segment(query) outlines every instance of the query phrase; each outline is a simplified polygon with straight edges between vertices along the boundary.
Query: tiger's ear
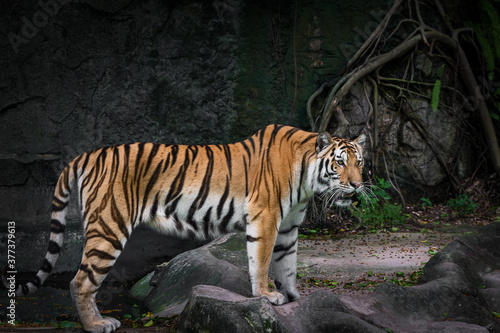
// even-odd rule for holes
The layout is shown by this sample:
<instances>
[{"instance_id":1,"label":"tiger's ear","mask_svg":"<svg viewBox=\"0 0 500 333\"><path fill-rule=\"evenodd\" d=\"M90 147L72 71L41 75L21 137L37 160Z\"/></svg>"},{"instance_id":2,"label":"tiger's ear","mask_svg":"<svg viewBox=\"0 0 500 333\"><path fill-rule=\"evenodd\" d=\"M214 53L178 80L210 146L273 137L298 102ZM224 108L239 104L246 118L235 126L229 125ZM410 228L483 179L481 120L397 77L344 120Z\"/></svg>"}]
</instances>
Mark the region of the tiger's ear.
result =
<instances>
[{"instance_id":1,"label":"tiger's ear","mask_svg":"<svg viewBox=\"0 0 500 333\"><path fill-rule=\"evenodd\" d=\"M363 148L364 148L364 144L366 140L366 135L363 133L361 133L357 138L352 141L354 142Z\"/></svg>"},{"instance_id":2,"label":"tiger's ear","mask_svg":"<svg viewBox=\"0 0 500 333\"><path fill-rule=\"evenodd\" d=\"M325 132L322 132L318 134L316 146L316 152L319 153L332 144L332 139L329 133Z\"/></svg>"}]
</instances>

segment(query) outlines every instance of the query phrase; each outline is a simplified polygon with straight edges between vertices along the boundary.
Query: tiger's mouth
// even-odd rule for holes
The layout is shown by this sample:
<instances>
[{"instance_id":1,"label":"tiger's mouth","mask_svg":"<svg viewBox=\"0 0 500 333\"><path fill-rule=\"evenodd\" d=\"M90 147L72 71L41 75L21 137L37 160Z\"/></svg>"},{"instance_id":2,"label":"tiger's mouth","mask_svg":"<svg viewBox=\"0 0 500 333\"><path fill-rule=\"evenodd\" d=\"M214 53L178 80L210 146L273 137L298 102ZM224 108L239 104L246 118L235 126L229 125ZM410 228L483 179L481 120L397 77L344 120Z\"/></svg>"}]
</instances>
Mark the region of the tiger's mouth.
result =
<instances>
[{"instance_id":1,"label":"tiger's mouth","mask_svg":"<svg viewBox=\"0 0 500 333\"><path fill-rule=\"evenodd\" d=\"M354 192L348 193L344 192L336 199L335 204L340 207L346 207L351 205L353 201L353 199L356 195L356 193Z\"/></svg>"}]
</instances>

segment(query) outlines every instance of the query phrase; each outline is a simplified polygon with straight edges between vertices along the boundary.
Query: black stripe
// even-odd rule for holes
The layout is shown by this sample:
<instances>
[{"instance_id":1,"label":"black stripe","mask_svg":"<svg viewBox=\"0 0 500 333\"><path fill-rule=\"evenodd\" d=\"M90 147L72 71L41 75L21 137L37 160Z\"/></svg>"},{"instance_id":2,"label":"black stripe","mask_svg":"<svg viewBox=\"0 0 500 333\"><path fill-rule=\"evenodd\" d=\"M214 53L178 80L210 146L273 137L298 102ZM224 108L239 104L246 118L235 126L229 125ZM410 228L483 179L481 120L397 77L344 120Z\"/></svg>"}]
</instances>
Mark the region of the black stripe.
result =
<instances>
[{"instance_id":1,"label":"black stripe","mask_svg":"<svg viewBox=\"0 0 500 333\"><path fill-rule=\"evenodd\" d=\"M278 134L278 133L283 126L281 125L276 124L271 134L268 146L271 147L275 142L276 137Z\"/></svg>"},{"instance_id":2,"label":"black stripe","mask_svg":"<svg viewBox=\"0 0 500 333\"><path fill-rule=\"evenodd\" d=\"M187 221L192 227L196 231L198 230L198 226L197 222L193 218L196 211L201 208L204 204L208 195L210 188L210 181L212 177L214 160L213 157L213 152L211 148L205 145L205 149L207 154L207 165L205 173L202 182L200 190L198 192L197 196L191 205L188 212Z\"/></svg>"},{"instance_id":3,"label":"black stripe","mask_svg":"<svg viewBox=\"0 0 500 333\"><path fill-rule=\"evenodd\" d=\"M50 240L49 243L48 248L48 252L52 254L56 254L60 253L60 246L54 241Z\"/></svg>"},{"instance_id":4,"label":"black stripe","mask_svg":"<svg viewBox=\"0 0 500 333\"><path fill-rule=\"evenodd\" d=\"M129 166L130 150L130 146L128 145L124 145L124 150L125 154L124 159L124 163L122 177L121 184L122 182L122 188L126 204L127 212L127 213L130 217L131 211L131 206L130 197L128 193L128 186L127 188L129 173L129 169L128 164Z\"/></svg>"},{"instance_id":5,"label":"black stripe","mask_svg":"<svg viewBox=\"0 0 500 333\"><path fill-rule=\"evenodd\" d=\"M170 159L171 155L170 152L167 156L167 160L166 158L165 163L163 168L162 173L165 173L168 168L170 165Z\"/></svg>"},{"instance_id":6,"label":"black stripe","mask_svg":"<svg viewBox=\"0 0 500 333\"><path fill-rule=\"evenodd\" d=\"M69 177L68 175L70 171L69 168L69 166L66 166L63 171L62 178L63 179L58 180L58 184L57 182L58 188L58 195L64 198L68 198L69 194L65 194L64 187L67 189L69 188L68 183L69 185Z\"/></svg>"},{"instance_id":7,"label":"black stripe","mask_svg":"<svg viewBox=\"0 0 500 333\"><path fill-rule=\"evenodd\" d=\"M51 221L50 228L50 232L55 234L64 233L65 229L65 225L64 225L59 221L55 219L52 219Z\"/></svg>"},{"instance_id":8,"label":"black stripe","mask_svg":"<svg viewBox=\"0 0 500 333\"><path fill-rule=\"evenodd\" d=\"M156 156L159 148L159 145L157 144L151 144L153 145L152 149L151 149L147 159L146 167L144 173L146 173L149 169L155 156Z\"/></svg>"},{"instance_id":9,"label":"black stripe","mask_svg":"<svg viewBox=\"0 0 500 333\"><path fill-rule=\"evenodd\" d=\"M192 153L193 154L192 158L193 162L196 158L198 153L199 146L195 145L188 145L188 147L187 147Z\"/></svg>"},{"instance_id":10,"label":"black stripe","mask_svg":"<svg viewBox=\"0 0 500 333\"><path fill-rule=\"evenodd\" d=\"M252 146L253 153L255 154L255 143L253 137L249 137L251 138L247 139L248 143L249 141Z\"/></svg>"},{"instance_id":11,"label":"black stripe","mask_svg":"<svg viewBox=\"0 0 500 333\"><path fill-rule=\"evenodd\" d=\"M247 153L249 160L249 165L251 161L251 154L250 150L247 145L245 141L242 141L241 143Z\"/></svg>"},{"instance_id":12,"label":"black stripe","mask_svg":"<svg viewBox=\"0 0 500 333\"><path fill-rule=\"evenodd\" d=\"M184 183L184 182L186 175L186 171L190 163L189 155L188 154L186 150L186 152L184 162L182 166L180 168L172 183L171 182L169 193L168 193L165 201L165 205L169 202L174 198L178 196L182 190Z\"/></svg>"},{"instance_id":13,"label":"black stripe","mask_svg":"<svg viewBox=\"0 0 500 333\"><path fill-rule=\"evenodd\" d=\"M207 158L207 166L205 174L202 182L202 186L200 189L199 195L196 199L197 205L197 209L201 208L204 204L208 196L208 195L210 188L210 183L212 178L214 167L214 163L213 152L211 148L207 146L206 148Z\"/></svg>"},{"instance_id":14,"label":"black stripe","mask_svg":"<svg viewBox=\"0 0 500 333\"><path fill-rule=\"evenodd\" d=\"M282 254L281 256L274 260L275 262L280 261L285 257L292 254L296 252L295 248L294 250L289 251Z\"/></svg>"},{"instance_id":15,"label":"black stripe","mask_svg":"<svg viewBox=\"0 0 500 333\"><path fill-rule=\"evenodd\" d=\"M81 264L80 266L80 270L81 270L87 274L89 280L93 285L98 286L97 282L95 280L93 273L89 268L88 270L88 266L84 264Z\"/></svg>"},{"instance_id":16,"label":"black stripe","mask_svg":"<svg viewBox=\"0 0 500 333\"><path fill-rule=\"evenodd\" d=\"M182 195L180 195L174 200L173 200L171 204L165 208L165 217L169 218L171 214L175 212L176 208L176 207L178 203L182 197Z\"/></svg>"},{"instance_id":17,"label":"black stripe","mask_svg":"<svg viewBox=\"0 0 500 333\"><path fill-rule=\"evenodd\" d=\"M132 226L135 226L140 220L143 214L139 214L140 204L139 199L141 186L139 184L142 180L142 175L145 175L144 168L144 163L141 164L144 151L145 143L138 143L137 146L138 147L137 154L135 157L134 182L129 182L130 186L130 192L132 195L131 199L131 203L136 204L133 207L131 217L132 222ZM133 192L135 188L135 193Z\"/></svg>"},{"instance_id":18,"label":"black stripe","mask_svg":"<svg viewBox=\"0 0 500 333\"><path fill-rule=\"evenodd\" d=\"M21 288L23 295L25 295L29 293L29 289L27 285L28 284L23 284L22 283Z\"/></svg>"},{"instance_id":19,"label":"black stripe","mask_svg":"<svg viewBox=\"0 0 500 333\"><path fill-rule=\"evenodd\" d=\"M96 249L92 249L85 253L85 254L87 258L93 257L95 256L101 259L106 260L114 260L117 258L112 255L106 252Z\"/></svg>"},{"instance_id":20,"label":"black stripe","mask_svg":"<svg viewBox=\"0 0 500 333\"><path fill-rule=\"evenodd\" d=\"M114 170L118 170L119 168L119 150L121 150L117 147L116 146L112 147L112 162L111 169ZM115 176L116 178L116 174L115 172Z\"/></svg>"},{"instance_id":21,"label":"black stripe","mask_svg":"<svg viewBox=\"0 0 500 333\"><path fill-rule=\"evenodd\" d=\"M282 245L278 244L274 246L273 251L273 253L279 252L286 251L290 250L296 244L297 240L296 238L293 242L287 245Z\"/></svg>"},{"instance_id":22,"label":"black stripe","mask_svg":"<svg viewBox=\"0 0 500 333\"><path fill-rule=\"evenodd\" d=\"M141 217L142 217L147 206L146 205L150 193L157 181L159 177L161 166L162 168L163 161L161 161L157 166L155 170L149 180L143 195L143 200L142 204Z\"/></svg>"},{"instance_id":23,"label":"black stripe","mask_svg":"<svg viewBox=\"0 0 500 333\"><path fill-rule=\"evenodd\" d=\"M231 200L228 212L224 217L220 224L219 228L222 233L227 233L228 229L227 230L228 225L232 218L234 214L234 198Z\"/></svg>"},{"instance_id":24,"label":"black stripe","mask_svg":"<svg viewBox=\"0 0 500 333\"><path fill-rule=\"evenodd\" d=\"M283 245L275 245L274 249L273 250L273 254L279 252L285 252L273 261L276 261L274 262L280 261L285 257L292 254L296 252L296 249L292 247L294 247L297 241L297 239L295 239L295 241L290 244L285 246Z\"/></svg>"},{"instance_id":25,"label":"black stripe","mask_svg":"<svg viewBox=\"0 0 500 333\"><path fill-rule=\"evenodd\" d=\"M64 202L55 196L53 198L52 207L52 211L59 212L57 211L61 211L65 209L69 202Z\"/></svg>"},{"instance_id":26,"label":"black stripe","mask_svg":"<svg viewBox=\"0 0 500 333\"><path fill-rule=\"evenodd\" d=\"M260 237L253 237L249 235L246 236L247 242L253 242L258 241L262 238Z\"/></svg>"},{"instance_id":27,"label":"black stripe","mask_svg":"<svg viewBox=\"0 0 500 333\"><path fill-rule=\"evenodd\" d=\"M123 247L117 236L110 227L102 218L103 217L99 217L98 220L99 225L100 225L103 230L104 234L102 234L97 230L93 230L94 233L95 231L95 235L90 235L92 236L87 237L87 239L98 237L100 237L106 240L116 249L122 251Z\"/></svg>"},{"instance_id":28,"label":"black stripe","mask_svg":"<svg viewBox=\"0 0 500 333\"><path fill-rule=\"evenodd\" d=\"M111 216L113 220L118 226L122 234L128 239L130 235L128 230L126 227L126 223L127 223L124 219L121 213L116 204L116 202L114 196L112 196L111 199L111 206L110 204L111 210Z\"/></svg>"},{"instance_id":29,"label":"black stripe","mask_svg":"<svg viewBox=\"0 0 500 333\"><path fill-rule=\"evenodd\" d=\"M205 214L204 218L203 219L204 227L205 239L208 239L209 237L209 228L211 224L211 215L212 207L210 207Z\"/></svg>"},{"instance_id":30,"label":"black stripe","mask_svg":"<svg viewBox=\"0 0 500 333\"><path fill-rule=\"evenodd\" d=\"M51 263L45 258L40 269L40 270L44 272L49 273L52 271L53 267Z\"/></svg>"},{"instance_id":31,"label":"black stripe","mask_svg":"<svg viewBox=\"0 0 500 333\"><path fill-rule=\"evenodd\" d=\"M175 215L174 213L173 218L176 228L179 232L183 230L184 228L182 223L179 219L176 213Z\"/></svg>"},{"instance_id":32,"label":"black stripe","mask_svg":"<svg viewBox=\"0 0 500 333\"><path fill-rule=\"evenodd\" d=\"M225 189L217 207L217 219L220 219L223 208L229 194L229 180L226 176L226 184Z\"/></svg>"},{"instance_id":33,"label":"black stripe","mask_svg":"<svg viewBox=\"0 0 500 333\"><path fill-rule=\"evenodd\" d=\"M93 271L99 274L103 275L108 274L112 266L110 266L102 268L98 267L93 264L91 266Z\"/></svg>"},{"instance_id":34,"label":"black stripe","mask_svg":"<svg viewBox=\"0 0 500 333\"><path fill-rule=\"evenodd\" d=\"M156 215L158 209L159 199L159 192L157 192L150 212L150 217L153 219Z\"/></svg>"},{"instance_id":35,"label":"black stripe","mask_svg":"<svg viewBox=\"0 0 500 333\"><path fill-rule=\"evenodd\" d=\"M141 159L144 151L144 143L138 143L137 146L137 154L135 157L135 166L134 171L135 175L134 176L136 180L137 180L140 175L140 172L138 175L139 169L139 164L141 163Z\"/></svg>"},{"instance_id":36,"label":"black stripe","mask_svg":"<svg viewBox=\"0 0 500 333\"><path fill-rule=\"evenodd\" d=\"M294 225L296 226L293 226L289 229L281 231L279 231L279 234L287 234L293 231L298 228L298 225Z\"/></svg>"},{"instance_id":37,"label":"black stripe","mask_svg":"<svg viewBox=\"0 0 500 333\"><path fill-rule=\"evenodd\" d=\"M101 179L98 184L92 192L88 197L85 205L86 209L86 210L83 215L84 219L86 219L87 215L89 212L89 210L92 205L91 205L97 198L98 193L106 177L105 176L105 175L101 177Z\"/></svg>"},{"instance_id":38,"label":"black stripe","mask_svg":"<svg viewBox=\"0 0 500 333\"><path fill-rule=\"evenodd\" d=\"M241 220L239 221L237 221L234 225L234 229L238 231L245 231L246 229L246 225L245 221Z\"/></svg>"},{"instance_id":39,"label":"black stripe","mask_svg":"<svg viewBox=\"0 0 500 333\"><path fill-rule=\"evenodd\" d=\"M41 281L39 277L37 276L35 276L32 282L32 284L36 286L37 288L40 287L41 283Z\"/></svg>"},{"instance_id":40,"label":"black stripe","mask_svg":"<svg viewBox=\"0 0 500 333\"><path fill-rule=\"evenodd\" d=\"M273 181L274 188L276 188L278 202L280 210L280 219L282 219L284 214L282 204L282 198L281 187L278 183L276 187L275 180L274 176L272 179Z\"/></svg>"},{"instance_id":41,"label":"black stripe","mask_svg":"<svg viewBox=\"0 0 500 333\"><path fill-rule=\"evenodd\" d=\"M172 166L176 163L177 159L178 151L179 151L179 147L176 145L174 145L172 146L171 147L172 160L171 164Z\"/></svg>"},{"instance_id":42,"label":"black stripe","mask_svg":"<svg viewBox=\"0 0 500 333\"><path fill-rule=\"evenodd\" d=\"M259 148L260 152L262 151L265 135L265 130L261 130L259 134Z\"/></svg>"},{"instance_id":43,"label":"black stripe","mask_svg":"<svg viewBox=\"0 0 500 333\"><path fill-rule=\"evenodd\" d=\"M244 165L245 183L245 197L248 197L249 189L248 191L249 186L248 177L248 169L250 165L250 163L249 162L247 166L247 164L245 158L244 159Z\"/></svg>"},{"instance_id":44,"label":"black stripe","mask_svg":"<svg viewBox=\"0 0 500 333\"><path fill-rule=\"evenodd\" d=\"M228 145L223 145L224 153L226 160L227 165L229 173L229 176L232 177L232 162L231 151Z\"/></svg>"},{"instance_id":45,"label":"black stripe","mask_svg":"<svg viewBox=\"0 0 500 333\"><path fill-rule=\"evenodd\" d=\"M293 135L295 133L300 130L297 128L293 127L289 129L284 137L286 140L290 140L290 139ZM313 138L316 135L312 135Z\"/></svg>"},{"instance_id":46,"label":"black stripe","mask_svg":"<svg viewBox=\"0 0 500 333\"><path fill-rule=\"evenodd\" d=\"M302 140L300 144L302 145L313 139L315 139L316 140L318 135L316 134L312 134L310 135L303 140Z\"/></svg>"}]
</instances>

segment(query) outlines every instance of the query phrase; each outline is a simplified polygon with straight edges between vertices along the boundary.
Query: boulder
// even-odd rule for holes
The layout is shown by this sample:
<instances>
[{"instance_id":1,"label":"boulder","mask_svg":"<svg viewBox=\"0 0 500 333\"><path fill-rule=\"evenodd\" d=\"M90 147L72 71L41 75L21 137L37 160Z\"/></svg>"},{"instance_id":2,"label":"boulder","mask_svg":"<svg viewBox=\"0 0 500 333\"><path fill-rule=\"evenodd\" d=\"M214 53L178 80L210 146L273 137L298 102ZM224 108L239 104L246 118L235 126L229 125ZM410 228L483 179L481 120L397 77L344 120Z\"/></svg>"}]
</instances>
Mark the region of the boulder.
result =
<instances>
[{"instance_id":1,"label":"boulder","mask_svg":"<svg viewBox=\"0 0 500 333\"><path fill-rule=\"evenodd\" d=\"M202 247L180 254L172 260L156 267L155 271L146 276L133 286L131 290L131 296L141 302L152 312L159 316L165 317L181 313L190 297L193 288L198 285L212 285L221 287L247 297L251 296L251 288L246 267L246 256L244 234L228 234Z\"/></svg>"},{"instance_id":2,"label":"boulder","mask_svg":"<svg viewBox=\"0 0 500 333\"><path fill-rule=\"evenodd\" d=\"M178 332L236 332L240 333L253 332L353 332L377 333L384 331L356 317L340 300L338 296L326 291L318 291L298 301L280 306L273 306L265 297L247 298L221 288L212 286L196 286L193 291L191 298L182 315L180 324L178 328Z\"/></svg>"}]
</instances>

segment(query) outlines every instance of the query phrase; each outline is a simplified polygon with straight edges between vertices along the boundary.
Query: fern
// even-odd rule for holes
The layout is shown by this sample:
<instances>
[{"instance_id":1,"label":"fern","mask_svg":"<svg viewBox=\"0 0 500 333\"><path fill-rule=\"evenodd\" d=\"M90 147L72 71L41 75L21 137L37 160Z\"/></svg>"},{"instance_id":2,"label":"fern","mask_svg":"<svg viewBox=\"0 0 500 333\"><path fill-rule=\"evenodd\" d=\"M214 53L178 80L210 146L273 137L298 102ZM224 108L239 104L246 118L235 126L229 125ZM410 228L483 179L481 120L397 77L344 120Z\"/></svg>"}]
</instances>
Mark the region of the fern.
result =
<instances>
[{"instance_id":1,"label":"fern","mask_svg":"<svg viewBox=\"0 0 500 333\"><path fill-rule=\"evenodd\" d=\"M439 102L441 86L441 80L439 79L437 79L434 84L432 92L431 101L431 106L433 111L435 112L437 109Z\"/></svg>"}]
</instances>

